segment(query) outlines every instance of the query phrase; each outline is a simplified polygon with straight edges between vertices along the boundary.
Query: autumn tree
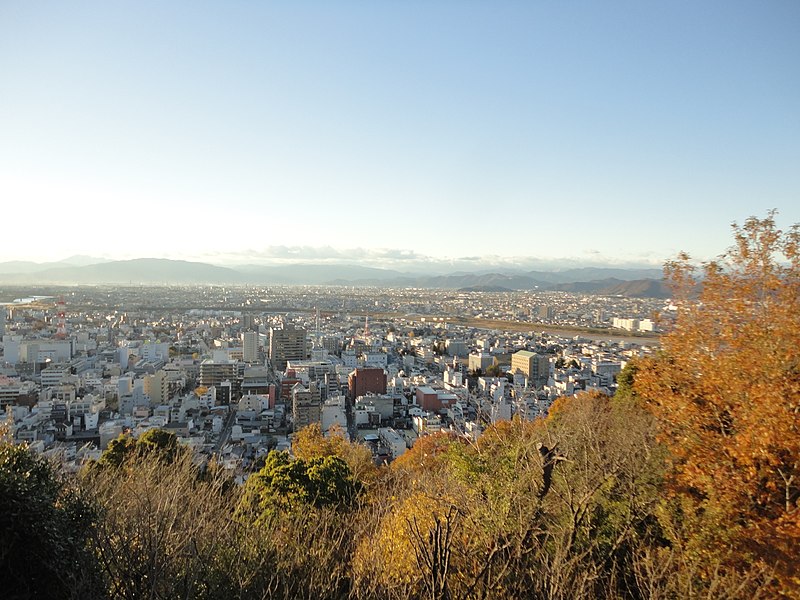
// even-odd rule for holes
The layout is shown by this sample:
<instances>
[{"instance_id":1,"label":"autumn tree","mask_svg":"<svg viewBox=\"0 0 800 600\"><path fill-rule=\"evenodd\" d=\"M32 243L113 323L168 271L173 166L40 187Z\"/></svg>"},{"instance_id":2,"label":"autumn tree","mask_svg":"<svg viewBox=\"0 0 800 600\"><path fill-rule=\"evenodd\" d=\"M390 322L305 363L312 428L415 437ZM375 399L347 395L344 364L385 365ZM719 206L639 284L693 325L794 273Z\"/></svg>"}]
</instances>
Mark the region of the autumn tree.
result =
<instances>
[{"instance_id":1,"label":"autumn tree","mask_svg":"<svg viewBox=\"0 0 800 600\"><path fill-rule=\"evenodd\" d=\"M776 592L800 596L797 558L800 553L800 343L800 229L779 230L771 212L765 219L750 218L741 226L733 225L735 244L716 260L701 264L699 271L685 253L666 265L665 273L673 287L677 316L671 331L662 337L663 351L656 358L640 363L633 388L648 404L660 422L662 438L670 450L670 486L673 496L672 538L699 561L733 571L744 571L760 564L776 569Z\"/></svg>"},{"instance_id":2,"label":"autumn tree","mask_svg":"<svg viewBox=\"0 0 800 600\"><path fill-rule=\"evenodd\" d=\"M237 586L230 580L231 567L227 564L219 565L227 550L240 542L236 535L236 525L230 518L232 499L229 495L230 485L224 473L212 467L203 476L194 464L190 453L178 453L170 464L154 458L152 454L133 451L117 468L92 468L82 473L81 484L100 506L101 518L93 533L92 544L96 564L101 568L108 597L124 599L149 598L227 598ZM170 445L167 437L156 436L153 443L160 439Z\"/></svg>"},{"instance_id":3,"label":"autumn tree","mask_svg":"<svg viewBox=\"0 0 800 600\"><path fill-rule=\"evenodd\" d=\"M292 441L292 452L296 458L306 461L331 456L337 457L345 461L356 479L363 482L371 481L376 475L377 470L372 458L371 452L365 445L352 442L348 440L343 429L337 425L331 427L327 436L323 434L319 424L315 423L301 429L296 433Z\"/></svg>"},{"instance_id":4,"label":"autumn tree","mask_svg":"<svg viewBox=\"0 0 800 600\"><path fill-rule=\"evenodd\" d=\"M412 448L400 455L391 465L392 470L396 472L404 472L413 474L428 473L434 473L446 467L451 457L450 450L454 445L463 445L467 443L465 439L451 431L442 431L422 436L417 439Z\"/></svg>"}]
</instances>

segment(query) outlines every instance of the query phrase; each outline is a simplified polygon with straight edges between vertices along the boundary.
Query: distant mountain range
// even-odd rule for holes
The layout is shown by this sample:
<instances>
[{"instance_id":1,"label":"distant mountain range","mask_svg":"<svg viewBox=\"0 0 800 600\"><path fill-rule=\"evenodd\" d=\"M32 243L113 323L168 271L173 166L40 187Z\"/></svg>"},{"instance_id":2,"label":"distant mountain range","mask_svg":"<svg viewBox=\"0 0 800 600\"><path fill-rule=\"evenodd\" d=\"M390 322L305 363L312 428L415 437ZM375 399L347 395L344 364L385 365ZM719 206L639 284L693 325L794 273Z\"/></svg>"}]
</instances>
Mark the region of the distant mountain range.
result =
<instances>
[{"instance_id":1,"label":"distant mountain range","mask_svg":"<svg viewBox=\"0 0 800 600\"><path fill-rule=\"evenodd\" d=\"M608 295L639 297L669 297L661 280L662 274L659 269L628 269L591 267L558 271L507 271L434 275L424 275L353 265L302 264L278 266L245 265L234 267L223 267L205 263L178 260L145 258L121 261L107 261L78 256L55 263L38 263L19 261L0 263L0 283L20 285L75 285L98 284L134 285L197 284L226 285L324 285L409 287L495 291L510 290L555 290Z\"/></svg>"}]
</instances>

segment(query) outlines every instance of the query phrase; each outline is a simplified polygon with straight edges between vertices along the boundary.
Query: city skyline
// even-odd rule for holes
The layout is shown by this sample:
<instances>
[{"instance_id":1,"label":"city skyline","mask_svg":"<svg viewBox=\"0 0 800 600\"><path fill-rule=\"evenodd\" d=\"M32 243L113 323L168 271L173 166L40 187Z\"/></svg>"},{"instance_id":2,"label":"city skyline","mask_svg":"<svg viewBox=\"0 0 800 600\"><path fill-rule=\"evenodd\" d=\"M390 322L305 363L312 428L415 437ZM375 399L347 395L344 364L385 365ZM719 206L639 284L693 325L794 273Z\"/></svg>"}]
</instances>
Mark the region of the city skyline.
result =
<instances>
[{"instance_id":1,"label":"city skyline","mask_svg":"<svg viewBox=\"0 0 800 600\"><path fill-rule=\"evenodd\" d=\"M586 265L659 266L682 250L704 261L729 247L730 224L776 209L781 228L800 221L800 113L800 78L795 67L800 45L794 30L800 7L791 2L630 4L461 3L230 5L189 3L118 5L97 2L37 4L10 2L0 6L0 183L5 238L0 260L58 261L75 254L117 259L160 257L222 264L355 263L388 268L550 268Z\"/></svg>"}]
</instances>

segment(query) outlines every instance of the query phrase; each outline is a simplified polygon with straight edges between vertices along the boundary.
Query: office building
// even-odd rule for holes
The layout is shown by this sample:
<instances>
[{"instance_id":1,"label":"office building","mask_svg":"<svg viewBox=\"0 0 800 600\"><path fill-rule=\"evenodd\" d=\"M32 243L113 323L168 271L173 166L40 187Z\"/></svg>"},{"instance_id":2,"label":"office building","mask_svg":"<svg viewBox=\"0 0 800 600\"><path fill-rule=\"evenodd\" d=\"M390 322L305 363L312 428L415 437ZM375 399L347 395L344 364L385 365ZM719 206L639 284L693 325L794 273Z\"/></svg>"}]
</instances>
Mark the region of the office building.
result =
<instances>
[{"instance_id":1,"label":"office building","mask_svg":"<svg viewBox=\"0 0 800 600\"><path fill-rule=\"evenodd\" d=\"M523 350L513 354L511 358L511 372L515 374L520 373L524 374L530 385L540 387L546 384L549 376L549 358L546 356Z\"/></svg>"},{"instance_id":2,"label":"office building","mask_svg":"<svg viewBox=\"0 0 800 600\"><path fill-rule=\"evenodd\" d=\"M287 324L282 328L270 328L269 349L269 358L273 369L280 371L284 370L288 361L303 361L307 356L307 341L306 337L307 333L305 329L301 327L296 327L291 324Z\"/></svg>"}]
</instances>

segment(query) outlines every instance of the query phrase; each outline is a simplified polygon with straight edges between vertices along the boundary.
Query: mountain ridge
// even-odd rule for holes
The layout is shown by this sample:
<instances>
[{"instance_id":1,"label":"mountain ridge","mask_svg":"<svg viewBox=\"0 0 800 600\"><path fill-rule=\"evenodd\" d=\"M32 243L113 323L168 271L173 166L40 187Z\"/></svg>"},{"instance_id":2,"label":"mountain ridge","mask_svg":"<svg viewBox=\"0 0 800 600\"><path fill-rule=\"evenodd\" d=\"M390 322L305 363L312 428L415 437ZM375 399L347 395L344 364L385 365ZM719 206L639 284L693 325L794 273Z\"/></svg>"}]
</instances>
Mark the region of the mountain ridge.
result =
<instances>
[{"instance_id":1,"label":"mountain ridge","mask_svg":"<svg viewBox=\"0 0 800 600\"><path fill-rule=\"evenodd\" d=\"M157 258L143 258L115 261L93 262L86 257L72 257L89 264L71 264L66 261L55 263L38 263L19 261L0 263L0 284L60 284L71 285L102 284L159 284L268 285L335 285L381 287L408 287L458 289L554 290L613 295L655 295L662 298L663 288L660 283L660 269L623 269L611 267L589 267L559 271L514 271L505 273L482 270L474 273L460 271L451 274L425 275L351 264L329 264L307 263L291 265L244 265L237 267L225 267L202 262Z\"/></svg>"}]
</instances>

